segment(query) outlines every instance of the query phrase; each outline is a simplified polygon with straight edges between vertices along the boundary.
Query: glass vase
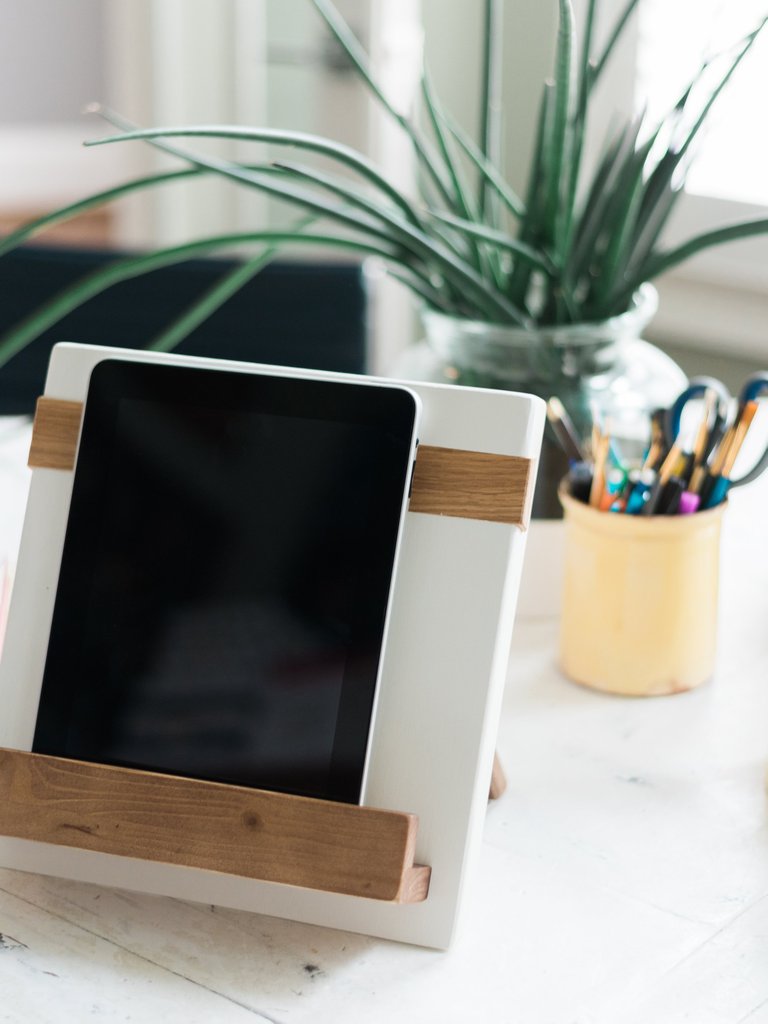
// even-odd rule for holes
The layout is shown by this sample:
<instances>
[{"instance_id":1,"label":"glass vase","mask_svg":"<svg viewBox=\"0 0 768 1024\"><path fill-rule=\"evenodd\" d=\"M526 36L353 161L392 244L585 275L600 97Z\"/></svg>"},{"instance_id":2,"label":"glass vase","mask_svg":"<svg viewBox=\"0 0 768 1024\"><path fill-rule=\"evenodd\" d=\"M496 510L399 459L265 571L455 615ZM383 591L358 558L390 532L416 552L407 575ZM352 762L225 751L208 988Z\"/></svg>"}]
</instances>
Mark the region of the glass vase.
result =
<instances>
[{"instance_id":1,"label":"glass vase","mask_svg":"<svg viewBox=\"0 0 768 1024\"><path fill-rule=\"evenodd\" d=\"M601 322L526 329L458 318L427 309L422 313L425 339L405 351L392 373L400 378L533 393L545 400L556 395L566 408L581 439L589 440L594 409L610 424L610 430L624 459L639 459L648 440L649 414L656 408L670 405L686 384L686 377L674 361L640 336L657 309L657 291L647 283L637 291L627 312ZM533 508L534 518L561 518L562 512L557 496L558 484L567 470L568 462L548 424L545 435Z\"/></svg>"}]
</instances>

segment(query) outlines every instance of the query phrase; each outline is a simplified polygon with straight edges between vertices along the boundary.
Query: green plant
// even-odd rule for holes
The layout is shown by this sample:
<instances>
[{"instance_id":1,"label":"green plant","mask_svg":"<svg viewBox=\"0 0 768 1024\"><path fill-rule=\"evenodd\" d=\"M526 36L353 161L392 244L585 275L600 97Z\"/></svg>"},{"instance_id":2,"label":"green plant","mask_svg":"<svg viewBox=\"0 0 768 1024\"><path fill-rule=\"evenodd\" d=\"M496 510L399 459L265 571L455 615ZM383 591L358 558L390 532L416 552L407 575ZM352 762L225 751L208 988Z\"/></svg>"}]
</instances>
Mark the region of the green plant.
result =
<instances>
[{"instance_id":1,"label":"green plant","mask_svg":"<svg viewBox=\"0 0 768 1024\"><path fill-rule=\"evenodd\" d=\"M553 80L544 86L526 196L520 199L503 179L498 150L499 124L493 97L499 80L498 30L502 0L484 0L485 17L481 133L475 144L440 106L425 70L421 80L421 119L411 119L394 109L371 73L368 58L330 0L312 1L372 94L410 139L419 173L421 194L415 199L396 190L365 156L331 140L293 131L223 126L139 129L108 109L94 108L121 133L86 144L97 145L142 140L185 161L186 169L141 178L51 213L0 241L0 256L45 227L125 194L196 176L217 175L296 205L305 215L291 230L254 230L208 238L119 261L70 288L0 339L0 364L76 306L116 282L176 262L236 245L261 246L254 256L230 273L149 345L169 349L285 246L318 244L381 257L394 275L429 306L456 316L531 327L597 321L625 311L636 288L700 250L768 230L768 219L752 220L702 234L673 249L665 249L659 239L683 187L697 137L712 106L768 20L716 59L706 61L667 116L650 127L642 116L624 120L606 134L602 156L590 174L582 157L591 96L639 0L628 0L599 54L593 56L597 0L589 0L582 42L577 52L571 0L559 0L559 26ZM230 162L192 151L171 140L205 137L264 142L328 158L353 178L287 160L265 165Z\"/></svg>"}]
</instances>

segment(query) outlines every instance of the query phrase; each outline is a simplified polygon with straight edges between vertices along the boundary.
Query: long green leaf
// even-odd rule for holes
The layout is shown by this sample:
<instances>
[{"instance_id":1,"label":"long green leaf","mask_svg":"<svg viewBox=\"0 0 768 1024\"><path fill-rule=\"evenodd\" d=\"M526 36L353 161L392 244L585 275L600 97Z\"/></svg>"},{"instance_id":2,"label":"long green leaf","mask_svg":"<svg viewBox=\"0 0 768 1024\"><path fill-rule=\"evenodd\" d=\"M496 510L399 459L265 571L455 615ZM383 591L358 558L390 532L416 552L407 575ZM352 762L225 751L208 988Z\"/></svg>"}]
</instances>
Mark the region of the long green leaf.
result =
<instances>
[{"instance_id":1,"label":"long green leaf","mask_svg":"<svg viewBox=\"0 0 768 1024\"><path fill-rule=\"evenodd\" d=\"M499 167L501 162L501 49L503 37L503 8L501 0L485 0L484 7L482 63L480 109L480 126L479 149L486 161L493 166ZM480 219L485 218L489 199L489 181L484 175L479 183L478 206Z\"/></svg>"},{"instance_id":2,"label":"long green leaf","mask_svg":"<svg viewBox=\"0 0 768 1024\"><path fill-rule=\"evenodd\" d=\"M439 105L432 89L426 69L422 76L421 86L424 103L439 148L452 183L454 202L451 208L462 218L476 222L479 220L479 213L474 207L470 194L463 181L460 169L450 150L447 136L441 119ZM471 244L470 249L474 266L482 274L492 274L498 287L498 270L493 266L482 248L476 244Z\"/></svg>"},{"instance_id":3,"label":"long green leaf","mask_svg":"<svg viewBox=\"0 0 768 1024\"><path fill-rule=\"evenodd\" d=\"M210 138L269 143L294 147L331 157L354 170L384 194L415 224L419 223L417 214L408 200L382 176L371 162L352 148L309 133L272 129L246 128L235 126L195 126L191 127L165 127L132 131L86 142L85 146L97 146L135 140L147 141L172 138Z\"/></svg>"},{"instance_id":4,"label":"long green leaf","mask_svg":"<svg viewBox=\"0 0 768 1024\"><path fill-rule=\"evenodd\" d=\"M768 22L766 17L754 31L750 33L733 48L737 50L736 56L731 62L715 87L711 89L706 102L693 123L686 131L681 144L674 144L664 152L649 178L643 205L643 220L647 217L658 202L663 201L691 146L701 129L712 106ZM712 65L714 59L710 58L703 63L697 74L685 90L665 120L670 133L674 126L682 123L686 109L695 86L699 84Z\"/></svg>"},{"instance_id":5,"label":"long green leaf","mask_svg":"<svg viewBox=\"0 0 768 1024\"><path fill-rule=\"evenodd\" d=\"M545 218L548 239L561 263L564 256L563 247L565 227L561 197L569 191L568 182L564 180L564 173L572 147L571 135L573 104L574 18L571 0L559 0L559 19L556 63L555 92L551 132L546 141L547 152Z\"/></svg>"},{"instance_id":6,"label":"long green leaf","mask_svg":"<svg viewBox=\"0 0 768 1024\"><path fill-rule=\"evenodd\" d=\"M450 203L450 190L442 172L418 131L410 120L394 108L371 72L368 57L357 39L330 0L313 0L314 5L333 35L344 50L364 82L384 109L408 136L419 160L445 201Z\"/></svg>"},{"instance_id":7,"label":"long green leaf","mask_svg":"<svg viewBox=\"0 0 768 1024\"><path fill-rule=\"evenodd\" d=\"M566 266L565 276L574 285L583 277L592 273L598 239L611 229L611 213L615 210L630 177L634 178L638 163L635 157L635 150L642 120L638 118L623 128L615 140L609 147L595 174L583 213L580 218Z\"/></svg>"},{"instance_id":8,"label":"long green leaf","mask_svg":"<svg viewBox=\"0 0 768 1024\"><path fill-rule=\"evenodd\" d=\"M673 108L657 127L656 136L660 137L664 131L670 140L666 148L649 174L641 211L641 223L650 220L659 203L664 203L665 198L669 192L680 161L678 144L673 141L683 121L686 106L692 91L707 68L706 62L697 75L682 94Z\"/></svg>"},{"instance_id":9,"label":"long green leaf","mask_svg":"<svg viewBox=\"0 0 768 1024\"><path fill-rule=\"evenodd\" d=\"M434 231L419 231L410 224L404 221L395 213L375 202L368 196L350 188L345 179L337 178L307 166L280 162L273 165L276 169L282 170L303 180L312 182L330 193L344 199L349 206L363 210L372 218L381 221L398 239L404 246L425 257L430 256L434 257L436 253ZM452 250L456 257L463 260L467 250L461 251L447 233L440 236L445 245ZM474 261L475 270L479 269L478 262ZM470 253L470 261L474 254Z\"/></svg>"},{"instance_id":10,"label":"long green leaf","mask_svg":"<svg viewBox=\"0 0 768 1024\"><path fill-rule=\"evenodd\" d=\"M421 81L421 86L424 103L432 129L452 184L452 201L450 205L451 210L466 218L477 220L479 216L475 209L468 191L462 179L459 167L450 151L445 131L443 125L443 114L433 90L429 76L425 69Z\"/></svg>"},{"instance_id":11,"label":"long green leaf","mask_svg":"<svg viewBox=\"0 0 768 1024\"><path fill-rule=\"evenodd\" d=\"M236 266L217 282L177 318L150 341L145 348L150 350L166 352L172 350L201 324L210 317L246 284L274 259L276 248L272 245L256 256Z\"/></svg>"},{"instance_id":12,"label":"long green leaf","mask_svg":"<svg viewBox=\"0 0 768 1024\"><path fill-rule=\"evenodd\" d=\"M146 347L150 350L159 351L170 351L213 314L273 260L279 248L277 244L267 246L255 256L237 265L216 282L206 293L189 307L176 319L151 340ZM315 218L307 216L294 225L292 229L299 234L314 222Z\"/></svg>"},{"instance_id":13,"label":"long green leaf","mask_svg":"<svg viewBox=\"0 0 768 1024\"><path fill-rule=\"evenodd\" d=\"M630 18L638 4L640 0L629 0L617 19L606 43L601 55L594 64L594 69L590 78L590 88L594 87L600 78L608 61L612 55L616 46L628 23Z\"/></svg>"},{"instance_id":14,"label":"long green leaf","mask_svg":"<svg viewBox=\"0 0 768 1024\"><path fill-rule=\"evenodd\" d=\"M375 208L370 211L372 215L381 217L386 223L393 240L425 261L435 261L453 289L455 296L461 296L469 283L475 292L480 286L487 287L480 276L456 254L452 255L446 250L438 246L436 239L418 231L404 221L396 221L392 215ZM363 209L368 209L369 199L350 193L347 188L328 176L311 168L288 165L276 165L297 176L320 185L345 198L353 205L362 205ZM510 316L518 316L522 321L522 315L516 309ZM445 221L451 223L450 218Z\"/></svg>"},{"instance_id":15,"label":"long green leaf","mask_svg":"<svg viewBox=\"0 0 768 1024\"><path fill-rule=\"evenodd\" d=\"M224 176L292 202L298 203L314 213L323 214L335 221L386 241L391 241L390 232L358 217L350 209L339 210L338 206L323 200L317 196L274 181L264 181L263 175L250 174L242 165L228 163L211 157L195 154L167 142L162 138L146 140L152 145L180 158L215 171ZM435 240L419 234L419 248L422 255L427 251L441 266L442 271L450 284L452 275L458 274L465 286L469 276L469 286L475 293L482 309L490 305L492 312L488 315L499 317L500 303L491 290L461 261L442 251ZM134 128L129 122L105 108L100 108L99 113L121 129ZM381 220L386 211L377 206L375 210L376 220ZM515 316L511 307L503 313L507 316ZM345 198L349 199L351 194L347 193Z\"/></svg>"},{"instance_id":16,"label":"long green leaf","mask_svg":"<svg viewBox=\"0 0 768 1024\"><path fill-rule=\"evenodd\" d=\"M499 172L483 155L478 148L460 127L446 114L441 111L439 115L450 133L473 164L496 192L500 199L513 215L518 218L524 217L526 213L525 205L503 178Z\"/></svg>"},{"instance_id":17,"label":"long green leaf","mask_svg":"<svg viewBox=\"0 0 768 1024\"><path fill-rule=\"evenodd\" d=\"M547 259L543 253L507 234L474 222L437 211L430 211L430 215L437 219L455 227L467 235L489 243L493 246L508 251L531 267L544 273L549 276L554 276L555 269L551 261Z\"/></svg>"},{"instance_id":18,"label":"long green leaf","mask_svg":"<svg viewBox=\"0 0 768 1024\"><path fill-rule=\"evenodd\" d=\"M545 141L548 131L552 105L553 88L551 83L545 83L542 93L538 114L535 141L533 150L534 156L528 179L525 206L527 212L520 229L520 241L527 245L536 246L540 244L543 233L542 226L542 212L544 184ZM524 306L528 292L531 275L530 267L518 261L511 276L507 293L512 301L519 306Z\"/></svg>"},{"instance_id":19,"label":"long green leaf","mask_svg":"<svg viewBox=\"0 0 768 1024\"><path fill-rule=\"evenodd\" d=\"M306 166L280 163L274 165L275 170L280 171L292 178L310 182L345 200L349 208L361 209L374 218L382 221L386 228L385 237L402 246L404 250L427 262L434 259L446 272L446 283L452 283L451 272L462 266L463 257L448 239L444 244L453 249L453 256L445 249L436 245L436 239L416 229L410 224L378 205L369 198L354 190L341 180ZM455 295L461 295L460 289L454 289Z\"/></svg>"},{"instance_id":20,"label":"long green leaf","mask_svg":"<svg viewBox=\"0 0 768 1024\"><path fill-rule=\"evenodd\" d=\"M0 256L12 250L30 238L48 228L135 191L140 191L146 188L210 172L193 168L155 174L138 178L118 186L113 187L67 205L24 224L0 240Z\"/></svg>"},{"instance_id":21,"label":"long green leaf","mask_svg":"<svg viewBox=\"0 0 768 1024\"><path fill-rule=\"evenodd\" d=\"M768 22L767 16L754 31L748 34L741 43L737 44L738 52L715 87L711 92L704 106L679 150L678 162L684 157L704 123L712 106L718 98L736 70L752 47Z\"/></svg>"},{"instance_id":22,"label":"long green leaf","mask_svg":"<svg viewBox=\"0 0 768 1024\"><path fill-rule=\"evenodd\" d=\"M703 250L726 243L758 235L768 234L768 218L758 218L705 232L670 250L656 254L647 261L642 270L644 279L650 280ZM642 283L642 279L628 283L626 291L633 290Z\"/></svg>"},{"instance_id":23,"label":"long green leaf","mask_svg":"<svg viewBox=\"0 0 768 1024\"><path fill-rule=\"evenodd\" d=\"M54 297L31 316L13 327L0 338L0 367L25 346L76 308L115 284L216 250L256 242L325 245L368 255L376 255L385 260L397 263L400 255L397 249L325 234L284 231L262 231L216 236L117 261L77 282Z\"/></svg>"},{"instance_id":24,"label":"long green leaf","mask_svg":"<svg viewBox=\"0 0 768 1024\"><path fill-rule=\"evenodd\" d=\"M433 91L426 68L422 77L422 93L427 114L445 166L451 178L456 199L453 209L462 219L477 222L482 220L482 212L474 204L469 189L463 180L461 168L452 152L444 113ZM502 269L498 253L494 251L489 252L483 247L472 243L471 248L474 264L484 278L488 278L493 281L496 288L503 292L506 282L506 276ZM488 180L482 178L486 185ZM493 55L488 59L496 59ZM466 232L463 237L467 239Z\"/></svg>"},{"instance_id":25,"label":"long green leaf","mask_svg":"<svg viewBox=\"0 0 768 1024\"><path fill-rule=\"evenodd\" d=\"M596 0L588 0L587 8L585 16L584 27L579 65L579 96L585 105L588 94L592 75L591 66L591 57L595 22L598 4Z\"/></svg>"},{"instance_id":26,"label":"long green leaf","mask_svg":"<svg viewBox=\"0 0 768 1024\"><path fill-rule=\"evenodd\" d=\"M430 285L419 278L415 278L407 272L409 268L390 263L387 268L388 275L405 285L409 290L422 299L431 307L451 315L457 315L457 306L446 302L445 298ZM471 307L466 307L465 315L471 316Z\"/></svg>"},{"instance_id":27,"label":"long green leaf","mask_svg":"<svg viewBox=\"0 0 768 1024\"><path fill-rule=\"evenodd\" d=\"M594 286L589 295L589 319L599 320L608 315L607 309L603 309L603 305L610 307L610 296L620 289L624 276L631 251L635 228L642 201L643 189L642 173L638 173L627 184L628 191L622 202L619 215L614 218L607 246L600 263L599 272L595 278Z\"/></svg>"},{"instance_id":28,"label":"long green leaf","mask_svg":"<svg viewBox=\"0 0 768 1024\"><path fill-rule=\"evenodd\" d=\"M387 237L422 255L434 256L434 242L429 236L398 216L396 212L384 207L368 196L350 187L346 180L305 165L277 161L272 167L287 178L311 183L318 186L328 193L344 200L348 209L358 209L363 211L373 220L380 221L386 228Z\"/></svg>"},{"instance_id":29,"label":"long green leaf","mask_svg":"<svg viewBox=\"0 0 768 1024\"><path fill-rule=\"evenodd\" d=\"M710 92L706 102L692 125L686 129L681 143L665 151L649 177L643 198L633 249L627 271L633 277L643 273L643 267L650 258L653 249L682 191L685 179L685 161L689 150L696 136L701 129L712 106L768 22L767 18L735 46L737 53L716 85ZM694 88L709 70L715 58L710 58L703 63L701 69L679 99L663 123L672 138L675 126L681 124ZM681 179L673 184L677 175Z\"/></svg>"},{"instance_id":30,"label":"long green leaf","mask_svg":"<svg viewBox=\"0 0 768 1024\"><path fill-rule=\"evenodd\" d=\"M372 234L386 242L390 238L383 229L345 207L343 209L304 190L298 190L282 181L274 180L275 170L273 164L267 167L228 162L212 156L195 153L167 142L162 138L147 139L148 144L193 165L196 169L214 173L248 187L254 188L279 198L302 205L314 213L326 216L348 227ZM91 108L126 134L131 134L137 130L135 125L105 107L95 105ZM121 138L113 135L112 139Z\"/></svg>"},{"instance_id":31,"label":"long green leaf","mask_svg":"<svg viewBox=\"0 0 768 1024\"><path fill-rule=\"evenodd\" d=\"M285 182L268 180L256 173L247 171L242 165L230 163L184 150L166 143L163 138L150 135L145 141L200 167L212 169L224 176L301 205L310 212L324 214L333 220L386 242L391 241L391 234L367 218L361 217L306 190L299 190ZM504 296L497 293L465 262L444 248L438 241L420 233L417 241L423 255L428 253L448 282L471 294L482 315L489 319L522 323L524 319L516 308ZM127 133L134 136L143 133Z\"/></svg>"},{"instance_id":32,"label":"long green leaf","mask_svg":"<svg viewBox=\"0 0 768 1024\"><path fill-rule=\"evenodd\" d=\"M665 192L660 195L651 209L647 211L642 207L638 218L639 228L633 243L631 255L627 267L628 276L634 277L646 263L656 246L662 231L668 220L675 206L683 194L682 185L674 186L670 185Z\"/></svg>"},{"instance_id":33,"label":"long green leaf","mask_svg":"<svg viewBox=\"0 0 768 1024\"><path fill-rule=\"evenodd\" d=\"M597 4L597 0L588 0L581 54L579 59L578 72L576 110L573 119L571 150L568 158L569 162L563 212L564 217L562 250L566 254L570 249L575 217L576 200L580 177L582 156L588 112L588 101L592 71L590 57Z\"/></svg>"}]
</instances>

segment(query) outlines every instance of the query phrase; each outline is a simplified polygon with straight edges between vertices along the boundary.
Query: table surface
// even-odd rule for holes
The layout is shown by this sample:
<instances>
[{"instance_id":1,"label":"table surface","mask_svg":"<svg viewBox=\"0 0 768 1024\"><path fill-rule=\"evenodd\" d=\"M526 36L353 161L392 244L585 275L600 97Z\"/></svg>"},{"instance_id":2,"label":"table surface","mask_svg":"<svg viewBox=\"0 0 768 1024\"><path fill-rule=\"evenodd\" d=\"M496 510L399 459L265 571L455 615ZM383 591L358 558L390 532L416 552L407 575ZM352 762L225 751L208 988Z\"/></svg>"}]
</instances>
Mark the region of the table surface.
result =
<instances>
[{"instance_id":1,"label":"table surface","mask_svg":"<svg viewBox=\"0 0 768 1024\"><path fill-rule=\"evenodd\" d=\"M443 953L216 907L119 891L0 869L0 1021L81 1021L89 1015L105 1020L183 1022L403 1022L566 1024L768 1024L768 821L765 786L768 748L768 559L763 522L768 512L768 475L732 497L724 525L718 667L713 680L692 693L640 701L604 695L569 684L556 670L557 621L543 617L516 623L498 747L510 783L505 795L489 807L479 866L470 885L465 916L454 948ZM17 421L0 419L0 560L16 548L23 508L28 428Z\"/></svg>"}]
</instances>

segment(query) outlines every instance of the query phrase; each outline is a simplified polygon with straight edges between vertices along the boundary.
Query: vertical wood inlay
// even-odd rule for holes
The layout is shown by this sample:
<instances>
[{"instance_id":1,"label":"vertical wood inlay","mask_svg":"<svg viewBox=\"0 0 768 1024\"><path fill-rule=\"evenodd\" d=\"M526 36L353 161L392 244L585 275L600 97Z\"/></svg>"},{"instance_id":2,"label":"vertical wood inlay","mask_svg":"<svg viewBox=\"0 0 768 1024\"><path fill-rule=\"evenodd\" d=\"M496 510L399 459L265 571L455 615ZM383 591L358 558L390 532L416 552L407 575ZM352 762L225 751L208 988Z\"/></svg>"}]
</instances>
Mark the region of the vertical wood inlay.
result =
<instances>
[{"instance_id":1,"label":"vertical wood inlay","mask_svg":"<svg viewBox=\"0 0 768 1024\"><path fill-rule=\"evenodd\" d=\"M37 401L28 465L33 468L72 469L74 465L84 403L54 399L41 396Z\"/></svg>"},{"instance_id":2,"label":"vertical wood inlay","mask_svg":"<svg viewBox=\"0 0 768 1024\"><path fill-rule=\"evenodd\" d=\"M418 448L409 511L476 519L511 524L524 528L527 523L527 494L530 480L531 460L521 457L422 445Z\"/></svg>"}]
</instances>

